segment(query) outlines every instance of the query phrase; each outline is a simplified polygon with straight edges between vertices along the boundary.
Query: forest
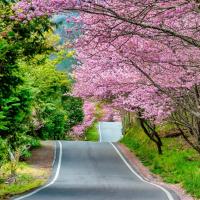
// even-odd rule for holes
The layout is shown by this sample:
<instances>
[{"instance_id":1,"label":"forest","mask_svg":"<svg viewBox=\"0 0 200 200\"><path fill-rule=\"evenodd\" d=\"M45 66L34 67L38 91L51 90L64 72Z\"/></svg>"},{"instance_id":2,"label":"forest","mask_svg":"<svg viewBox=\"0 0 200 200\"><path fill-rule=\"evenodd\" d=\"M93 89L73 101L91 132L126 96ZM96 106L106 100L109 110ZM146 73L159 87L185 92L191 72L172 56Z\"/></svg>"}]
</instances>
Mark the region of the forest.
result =
<instances>
[{"instance_id":1,"label":"forest","mask_svg":"<svg viewBox=\"0 0 200 200\"><path fill-rule=\"evenodd\" d=\"M66 139L66 134L74 126L83 120L83 113L82 109L83 101L79 98L73 97L71 94L73 80L66 71L57 71L57 65L64 59L70 59L74 54L72 49L63 47L66 45L59 45L60 39L58 35L54 34L56 26L49 17L38 18L26 23L17 20L13 20L13 12L11 3L1 1L0 6L0 73L1 71L0 80L1 85L0 90L0 166L12 159L17 163L20 157L29 156L29 149L39 145L39 139L47 140L59 140Z\"/></svg>"}]
</instances>

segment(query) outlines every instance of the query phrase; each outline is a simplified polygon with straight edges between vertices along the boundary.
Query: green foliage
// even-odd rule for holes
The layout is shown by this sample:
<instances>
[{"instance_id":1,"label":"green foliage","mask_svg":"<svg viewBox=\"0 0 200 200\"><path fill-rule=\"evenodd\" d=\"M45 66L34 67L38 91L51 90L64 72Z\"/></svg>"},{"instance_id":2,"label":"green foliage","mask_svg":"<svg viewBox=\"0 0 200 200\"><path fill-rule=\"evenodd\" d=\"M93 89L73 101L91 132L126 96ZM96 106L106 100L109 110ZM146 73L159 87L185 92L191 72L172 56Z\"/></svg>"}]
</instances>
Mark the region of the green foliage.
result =
<instances>
[{"instance_id":1,"label":"green foliage","mask_svg":"<svg viewBox=\"0 0 200 200\"><path fill-rule=\"evenodd\" d=\"M20 76L16 73L18 70L17 60L21 58L26 59L24 58L29 58L43 52L48 53L51 49L45 42L45 38L43 37L43 33L51 28L51 22L46 18L42 18L33 20L27 23L23 23L17 20L13 20L10 18L13 14L11 7L12 7L12 4L7 4L1 1L0 4L0 17L1 15L0 22L0 80L1 84L0 93L0 97L8 97L12 92L18 85L22 84Z\"/></svg>"},{"instance_id":2,"label":"green foliage","mask_svg":"<svg viewBox=\"0 0 200 200\"><path fill-rule=\"evenodd\" d=\"M130 150L134 151L136 154L144 164L149 167L152 172L161 175L165 182L172 183L179 183L183 185L187 192L191 193L194 197L200 198L200 193L199 189L200 185L200 159L198 154L192 149L187 146L180 137L176 138L163 138L163 155L158 155L155 145L151 142L149 140L145 135L139 125L135 123L133 127L129 129L124 137L121 142L130 148ZM170 125L166 125L157 129L162 132L170 131L169 130Z\"/></svg>"},{"instance_id":3,"label":"green foliage","mask_svg":"<svg viewBox=\"0 0 200 200\"><path fill-rule=\"evenodd\" d=\"M51 114L44 123L44 125L41 129L39 134L40 138L45 139L53 139L57 140L61 139L65 139L65 134L66 136L65 129L65 124L67 120L66 118L66 114L65 112L61 110L57 110L55 109L52 113L52 111L50 112Z\"/></svg>"},{"instance_id":4,"label":"green foliage","mask_svg":"<svg viewBox=\"0 0 200 200\"><path fill-rule=\"evenodd\" d=\"M32 97L31 92L28 88L21 87L13 93L13 95L8 98L2 99L1 104L2 102L1 109L1 115L3 116L1 122L3 125L1 131L2 134L4 135L9 134L13 132L13 130L19 131L24 128L22 128L22 124L26 121L28 116L30 113L30 104L32 100ZM11 125L12 123L12 127Z\"/></svg>"},{"instance_id":5,"label":"green foliage","mask_svg":"<svg viewBox=\"0 0 200 200\"><path fill-rule=\"evenodd\" d=\"M46 173L44 169L36 168L35 168L24 163L20 163L17 168L18 174L16 178L16 182L11 182L8 184L5 183L5 180L6 182L9 176L10 178L9 171L9 164L3 166L2 172L0 180L0 199L5 200L5 199L9 199L12 197L11 196L23 193L30 190L38 187L44 184L46 180L45 179L45 173Z\"/></svg>"},{"instance_id":6,"label":"green foliage","mask_svg":"<svg viewBox=\"0 0 200 200\"><path fill-rule=\"evenodd\" d=\"M99 103L95 105L95 111L94 115L95 117L95 121L92 125L92 126L87 129L84 134L86 142L87 141L92 141L96 142L99 141L99 135L98 126L98 122L100 121L104 114L103 112L102 105L103 104Z\"/></svg>"},{"instance_id":7,"label":"green foliage","mask_svg":"<svg viewBox=\"0 0 200 200\"><path fill-rule=\"evenodd\" d=\"M19 59L27 60L40 53L50 53L53 48L47 45L46 40L43 33L51 29L51 22L46 18L36 19L26 23L10 19L13 14L11 1L1 1L0 4L0 70L0 81L1 85L0 90L0 137L7 140L7 150L13 152L25 149L29 144L30 138L27 134L30 128L30 121L32 110L33 94L31 88L24 84L23 76L24 74L20 71L18 63Z\"/></svg>"},{"instance_id":8,"label":"green foliage","mask_svg":"<svg viewBox=\"0 0 200 200\"><path fill-rule=\"evenodd\" d=\"M33 149L41 147L41 144L39 139L32 136L28 136L24 135L26 136L25 140L26 138L24 145L25 148L22 148L21 151L21 156L20 160L26 159L31 157L32 155L30 150Z\"/></svg>"},{"instance_id":9,"label":"green foliage","mask_svg":"<svg viewBox=\"0 0 200 200\"><path fill-rule=\"evenodd\" d=\"M66 73L60 72L56 70L56 66L63 58L67 59L74 55L74 51L66 50L57 45L59 38L53 34L53 25L47 17L37 18L27 22L23 22L16 20L12 20L13 12L11 8L13 1L8 0L0 1L0 81L1 85L0 90L0 151L0 167L5 160L11 159L12 162L17 165L20 156L26 157L30 157L30 147L39 145L36 138L40 137L43 139L65 139L67 131L75 124L81 121L83 117L82 108L82 101L78 99L65 94L70 93L71 87L71 82ZM52 52L56 59L49 59ZM59 53L55 52L59 49ZM4 154L5 149L6 153Z\"/></svg>"},{"instance_id":10,"label":"green foliage","mask_svg":"<svg viewBox=\"0 0 200 200\"><path fill-rule=\"evenodd\" d=\"M83 117L82 105L82 101L78 98L73 97L68 94L71 89L71 82L66 73L67 72L56 71L56 65L61 61L58 55L56 59L50 59L43 54L37 56L30 60L28 64L25 62L20 62L20 68L24 73L24 82L31 87L34 92L33 97L33 119L32 117L33 125L33 134L37 134L40 138L45 139L66 139L66 134L71 128L73 126L82 121Z\"/></svg>"},{"instance_id":11,"label":"green foliage","mask_svg":"<svg viewBox=\"0 0 200 200\"><path fill-rule=\"evenodd\" d=\"M16 195L28 191L32 189L34 189L44 184L44 181L39 179L35 179L31 176L27 174L25 175L23 175L19 176L16 182L16 183L8 185L9 184L1 184L2 188L0 188L0 199L4 200L10 196Z\"/></svg>"},{"instance_id":12,"label":"green foliage","mask_svg":"<svg viewBox=\"0 0 200 200\"><path fill-rule=\"evenodd\" d=\"M68 96L63 96L63 104L64 108L68 115L68 119L66 125L66 129L69 130L74 126L82 122L84 117L83 108L83 101L79 98L74 97L70 96L66 95Z\"/></svg>"},{"instance_id":13,"label":"green foliage","mask_svg":"<svg viewBox=\"0 0 200 200\"><path fill-rule=\"evenodd\" d=\"M2 165L5 164L8 158L8 145L6 140L3 140L0 136L0 169Z\"/></svg>"},{"instance_id":14,"label":"green foliage","mask_svg":"<svg viewBox=\"0 0 200 200\"><path fill-rule=\"evenodd\" d=\"M10 0L0 1L0 81L1 85L0 90L0 198L5 199L11 195L18 194L39 186L45 182L40 177L35 178L29 172L27 173L28 168L25 168L25 173L20 173L19 170L20 161L31 156L30 149L39 147L40 143L38 138L43 139L68 139L66 133L70 130L72 126L82 121L83 117L82 104L82 100L70 96L71 82L67 74L56 70L57 64L63 59L68 59L74 55L74 51L64 50L57 44L59 40L58 36L53 34L53 27L49 19L45 17L35 19L26 23L19 22L11 19L12 13L12 4ZM15 181L9 184L4 183L9 178ZM50 57L56 57L51 60ZM6 170L2 169L8 166ZM50 56L52 52L54 56ZM37 174L39 173L37 168Z\"/></svg>"},{"instance_id":15,"label":"green foliage","mask_svg":"<svg viewBox=\"0 0 200 200\"><path fill-rule=\"evenodd\" d=\"M94 123L91 127L86 130L85 135L85 140L88 141L92 141L96 142L99 141L99 137L98 128L97 130L98 123L96 123L98 122Z\"/></svg>"}]
</instances>

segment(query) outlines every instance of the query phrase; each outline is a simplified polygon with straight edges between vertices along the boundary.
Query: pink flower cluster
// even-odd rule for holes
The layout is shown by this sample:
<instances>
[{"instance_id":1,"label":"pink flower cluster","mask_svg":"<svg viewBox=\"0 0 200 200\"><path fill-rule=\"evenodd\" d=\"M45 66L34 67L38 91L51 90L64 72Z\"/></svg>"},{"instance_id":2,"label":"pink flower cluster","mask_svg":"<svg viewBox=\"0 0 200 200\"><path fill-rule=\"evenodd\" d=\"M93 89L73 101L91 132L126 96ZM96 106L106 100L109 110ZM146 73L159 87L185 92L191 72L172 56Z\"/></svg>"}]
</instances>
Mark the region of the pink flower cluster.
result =
<instances>
[{"instance_id":1,"label":"pink flower cluster","mask_svg":"<svg viewBox=\"0 0 200 200\"><path fill-rule=\"evenodd\" d=\"M113 106L129 111L142 111L144 117L159 123L167 119L176 108L182 97L186 95L192 90L194 86L200 84L200 71L198 66L200 65L200 50L197 43L200 42L200 31L196 29L200 26L200 16L195 10L195 4L184 1L170 1L154 3L152 1L141 1L134 4L134 1L124 1L116 0L110 4L109 8L115 11L122 19L113 16L107 15L82 13L81 17L85 26L85 33L79 40L77 45L78 57L83 63L82 67L77 69L75 74L77 81L74 88L74 93L78 96L86 98L93 98L101 100L109 100ZM149 5L149 10L142 15L140 12L144 11ZM150 2L154 5L150 8ZM194 41L193 45L190 41Z\"/></svg>"},{"instance_id":2,"label":"pink flower cluster","mask_svg":"<svg viewBox=\"0 0 200 200\"><path fill-rule=\"evenodd\" d=\"M19 20L31 20L38 17L45 16L51 16L52 14L61 12L64 10L75 7L77 5L77 1L75 0L20 0L13 8L13 9L17 15Z\"/></svg>"},{"instance_id":3,"label":"pink flower cluster","mask_svg":"<svg viewBox=\"0 0 200 200\"><path fill-rule=\"evenodd\" d=\"M99 120L102 121L108 122L115 121L121 121L120 114L119 116L119 111L114 109L112 106L108 105L103 105L102 110L103 115L101 119Z\"/></svg>"},{"instance_id":4,"label":"pink flower cluster","mask_svg":"<svg viewBox=\"0 0 200 200\"><path fill-rule=\"evenodd\" d=\"M84 112L84 118L83 123L73 127L72 129L72 133L70 134L77 136L82 136L87 129L88 128L92 125L95 120L95 103L89 102L90 101L85 101L84 104L83 108Z\"/></svg>"},{"instance_id":5,"label":"pink flower cluster","mask_svg":"<svg viewBox=\"0 0 200 200\"><path fill-rule=\"evenodd\" d=\"M85 101L84 104L83 108L84 112L84 119L82 123L75 126L72 129L71 135L74 135L79 137L84 135L85 131L90 127L92 126L96 119L96 104L93 102ZM120 117L119 112L109 105L103 105L101 109L101 111L103 114L102 118L97 120L104 121L120 121Z\"/></svg>"}]
</instances>

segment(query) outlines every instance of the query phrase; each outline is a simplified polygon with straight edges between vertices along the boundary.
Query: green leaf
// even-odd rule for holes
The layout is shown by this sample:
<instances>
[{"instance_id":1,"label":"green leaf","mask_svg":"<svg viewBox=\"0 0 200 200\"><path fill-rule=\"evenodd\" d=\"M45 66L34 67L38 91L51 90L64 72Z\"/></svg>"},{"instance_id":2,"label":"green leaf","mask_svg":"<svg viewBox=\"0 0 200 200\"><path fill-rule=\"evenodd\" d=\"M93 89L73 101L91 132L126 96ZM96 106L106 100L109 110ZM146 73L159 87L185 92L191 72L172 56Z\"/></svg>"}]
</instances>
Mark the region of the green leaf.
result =
<instances>
[{"instance_id":1,"label":"green leaf","mask_svg":"<svg viewBox=\"0 0 200 200\"><path fill-rule=\"evenodd\" d=\"M11 31L9 33L8 31L8 36L13 37L15 36L15 32Z\"/></svg>"}]
</instances>

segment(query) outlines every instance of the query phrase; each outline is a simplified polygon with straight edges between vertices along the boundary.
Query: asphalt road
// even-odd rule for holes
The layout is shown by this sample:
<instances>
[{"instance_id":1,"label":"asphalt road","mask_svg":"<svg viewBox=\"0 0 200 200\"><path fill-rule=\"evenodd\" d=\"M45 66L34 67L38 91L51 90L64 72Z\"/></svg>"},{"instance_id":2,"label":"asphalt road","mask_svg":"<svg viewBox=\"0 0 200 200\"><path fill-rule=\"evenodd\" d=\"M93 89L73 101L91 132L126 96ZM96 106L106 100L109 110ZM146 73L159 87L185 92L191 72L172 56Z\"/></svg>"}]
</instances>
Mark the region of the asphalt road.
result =
<instances>
[{"instance_id":1,"label":"asphalt road","mask_svg":"<svg viewBox=\"0 0 200 200\"><path fill-rule=\"evenodd\" d=\"M122 137L122 123L120 122L99 122L98 129L99 129L100 137L100 142L115 142L119 141Z\"/></svg>"},{"instance_id":2,"label":"asphalt road","mask_svg":"<svg viewBox=\"0 0 200 200\"><path fill-rule=\"evenodd\" d=\"M53 174L49 184L33 192L14 199L18 200L24 199L29 200L177 200L176 197L172 197L171 193L159 186L153 185L143 180L135 171L133 167L129 164L118 150L112 143L104 142L100 142L96 143L92 142L71 142L63 141L57 143L56 159L55 161ZM108 130L109 128L107 124L104 132L104 125L100 126L103 139ZM110 142L112 138L108 138Z\"/></svg>"}]
</instances>

